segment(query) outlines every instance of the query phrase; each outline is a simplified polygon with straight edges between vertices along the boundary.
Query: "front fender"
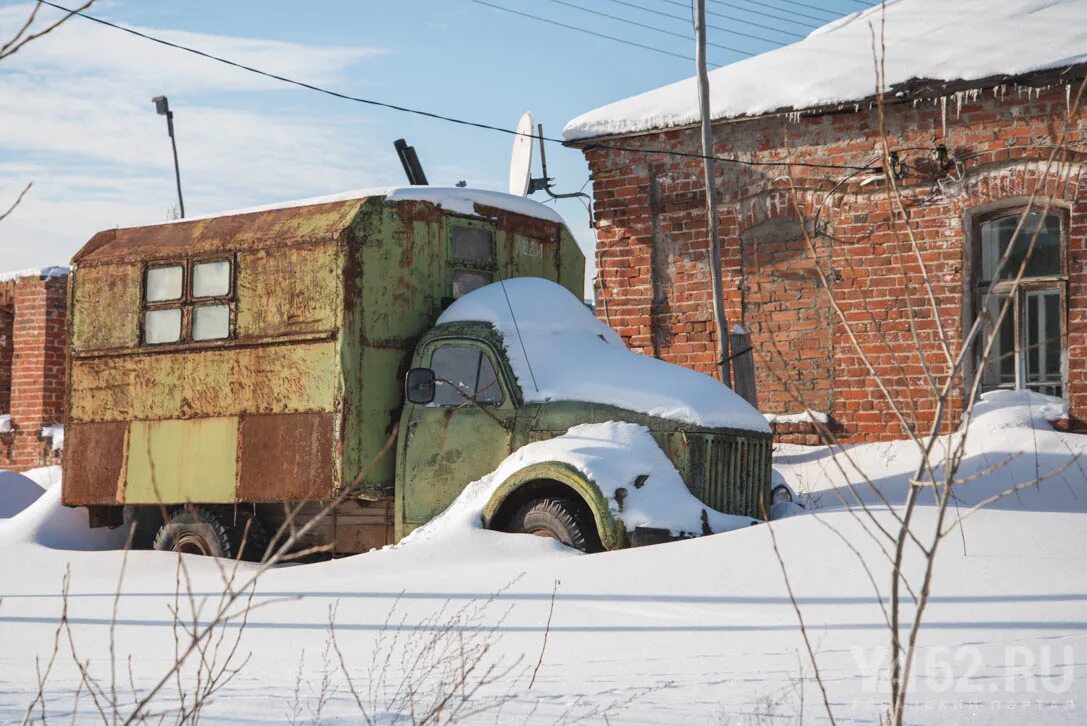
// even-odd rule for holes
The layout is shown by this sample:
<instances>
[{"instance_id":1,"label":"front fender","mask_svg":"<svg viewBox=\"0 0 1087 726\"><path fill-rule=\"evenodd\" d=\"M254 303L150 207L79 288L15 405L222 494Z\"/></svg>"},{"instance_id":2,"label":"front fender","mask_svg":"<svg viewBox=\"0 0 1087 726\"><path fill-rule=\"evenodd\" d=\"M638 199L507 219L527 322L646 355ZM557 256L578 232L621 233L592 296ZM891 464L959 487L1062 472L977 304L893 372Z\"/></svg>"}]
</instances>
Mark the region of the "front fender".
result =
<instances>
[{"instance_id":1,"label":"front fender","mask_svg":"<svg viewBox=\"0 0 1087 726\"><path fill-rule=\"evenodd\" d=\"M484 527L490 528L493 520L504 504L520 487L533 482L544 481L556 481L574 491L584 502L592 514L603 547L608 550L623 548L626 542L625 527L612 513L608 501L594 481L572 465L559 461L549 461L532 464L523 468L506 478L494 492L484 508L482 515Z\"/></svg>"}]
</instances>

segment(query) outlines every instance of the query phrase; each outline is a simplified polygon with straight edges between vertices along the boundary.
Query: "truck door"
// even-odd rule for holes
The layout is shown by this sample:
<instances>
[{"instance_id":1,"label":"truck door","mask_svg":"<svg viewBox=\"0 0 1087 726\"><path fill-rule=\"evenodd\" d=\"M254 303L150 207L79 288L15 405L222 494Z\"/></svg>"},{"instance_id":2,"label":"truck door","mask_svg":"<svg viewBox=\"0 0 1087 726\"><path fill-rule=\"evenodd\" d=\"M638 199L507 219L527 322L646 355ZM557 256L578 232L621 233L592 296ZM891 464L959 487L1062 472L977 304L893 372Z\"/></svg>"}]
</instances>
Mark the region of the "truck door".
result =
<instances>
[{"instance_id":1,"label":"truck door","mask_svg":"<svg viewBox=\"0 0 1087 726\"><path fill-rule=\"evenodd\" d=\"M415 364L431 367L436 377L435 397L432 403L425 405L409 404L404 461L404 518L409 529L425 522L445 509L468 484L491 472L509 455L515 410L492 353L486 345L467 341L439 341L425 348Z\"/></svg>"}]
</instances>

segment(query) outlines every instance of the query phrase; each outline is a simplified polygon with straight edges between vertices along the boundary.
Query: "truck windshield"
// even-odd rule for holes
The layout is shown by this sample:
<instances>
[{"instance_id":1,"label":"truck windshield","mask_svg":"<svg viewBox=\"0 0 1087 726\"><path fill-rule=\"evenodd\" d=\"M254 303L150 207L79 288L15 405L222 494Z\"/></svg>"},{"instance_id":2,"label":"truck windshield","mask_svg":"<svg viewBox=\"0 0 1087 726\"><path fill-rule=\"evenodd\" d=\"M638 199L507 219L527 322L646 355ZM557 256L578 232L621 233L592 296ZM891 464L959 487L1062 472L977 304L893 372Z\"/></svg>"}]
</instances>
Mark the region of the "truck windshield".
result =
<instances>
[{"instance_id":1,"label":"truck windshield","mask_svg":"<svg viewBox=\"0 0 1087 726\"><path fill-rule=\"evenodd\" d=\"M432 353L431 366L437 379L435 398L432 405L447 407L460 406L471 400L484 405L499 405L502 401L502 392L491 360L481 349L462 345L449 345L437 349Z\"/></svg>"}]
</instances>

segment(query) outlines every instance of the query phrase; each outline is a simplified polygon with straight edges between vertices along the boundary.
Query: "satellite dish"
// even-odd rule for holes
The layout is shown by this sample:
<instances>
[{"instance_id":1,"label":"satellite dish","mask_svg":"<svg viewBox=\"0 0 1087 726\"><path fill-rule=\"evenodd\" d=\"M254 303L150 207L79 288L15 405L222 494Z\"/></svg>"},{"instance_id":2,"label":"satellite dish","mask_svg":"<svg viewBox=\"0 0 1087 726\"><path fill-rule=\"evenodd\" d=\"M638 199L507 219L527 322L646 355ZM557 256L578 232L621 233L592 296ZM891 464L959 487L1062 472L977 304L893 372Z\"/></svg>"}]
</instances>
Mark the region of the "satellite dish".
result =
<instances>
[{"instance_id":1,"label":"satellite dish","mask_svg":"<svg viewBox=\"0 0 1087 726\"><path fill-rule=\"evenodd\" d=\"M514 138L511 159L509 177L509 194L517 196L526 197L529 192L531 178L534 136L534 122L531 112L527 112L522 115L517 127L517 134Z\"/></svg>"}]
</instances>

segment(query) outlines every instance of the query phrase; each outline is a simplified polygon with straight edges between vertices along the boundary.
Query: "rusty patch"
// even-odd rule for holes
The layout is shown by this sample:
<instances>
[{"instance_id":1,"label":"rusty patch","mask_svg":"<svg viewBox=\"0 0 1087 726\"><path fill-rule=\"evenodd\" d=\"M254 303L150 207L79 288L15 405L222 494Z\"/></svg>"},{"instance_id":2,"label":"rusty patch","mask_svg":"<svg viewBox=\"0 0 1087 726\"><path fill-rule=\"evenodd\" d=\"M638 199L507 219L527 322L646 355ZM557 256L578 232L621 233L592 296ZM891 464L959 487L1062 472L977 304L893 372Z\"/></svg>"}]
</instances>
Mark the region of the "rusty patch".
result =
<instances>
[{"instance_id":1,"label":"rusty patch","mask_svg":"<svg viewBox=\"0 0 1087 726\"><path fill-rule=\"evenodd\" d=\"M107 505L118 504L118 483L122 476L125 459L125 440L128 428L128 422L107 423L71 423L67 426L65 446L63 454L64 462L63 503L67 505Z\"/></svg>"},{"instance_id":2,"label":"rusty patch","mask_svg":"<svg viewBox=\"0 0 1087 726\"><path fill-rule=\"evenodd\" d=\"M251 502L301 501L329 498L336 484L334 455L337 447L334 437L334 413L257 415L242 416L239 449L240 468L236 497L238 501Z\"/></svg>"},{"instance_id":3,"label":"rusty patch","mask_svg":"<svg viewBox=\"0 0 1087 726\"><path fill-rule=\"evenodd\" d=\"M290 244L323 240L335 240L343 229L350 225L366 198L278 209L102 232L94 236L73 258L74 264L126 261L148 261L203 254L272 247L281 248Z\"/></svg>"}]
</instances>

